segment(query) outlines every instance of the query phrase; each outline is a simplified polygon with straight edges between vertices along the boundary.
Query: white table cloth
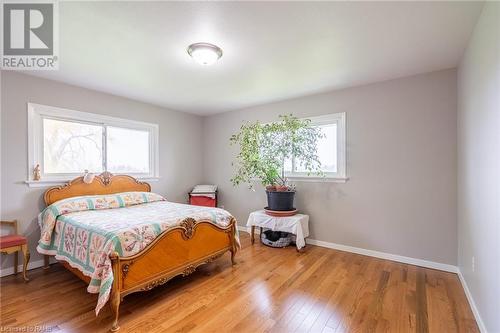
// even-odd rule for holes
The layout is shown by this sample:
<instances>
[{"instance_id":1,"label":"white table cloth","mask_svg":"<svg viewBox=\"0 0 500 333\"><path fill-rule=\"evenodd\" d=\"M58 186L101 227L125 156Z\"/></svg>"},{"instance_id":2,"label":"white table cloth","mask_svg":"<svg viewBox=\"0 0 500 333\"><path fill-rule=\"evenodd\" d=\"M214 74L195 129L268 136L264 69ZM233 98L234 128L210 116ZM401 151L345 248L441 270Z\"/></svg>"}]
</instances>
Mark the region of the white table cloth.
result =
<instances>
[{"instance_id":1,"label":"white table cloth","mask_svg":"<svg viewBox=\"0 0 500 333\"><path fill-rule=\"evenodd\" d=\"M304 214L297 214L293 216L285 217L275 217L267 215L264 210L261 210L250 213L247 223L247 227L257 226L270 229L274 231L279 231L291 233L296 236L296 245L298 250L305 246L305 238L309 236L309 229L308 224L309 220L309 216Z\"/></svg>"}]
</instances>

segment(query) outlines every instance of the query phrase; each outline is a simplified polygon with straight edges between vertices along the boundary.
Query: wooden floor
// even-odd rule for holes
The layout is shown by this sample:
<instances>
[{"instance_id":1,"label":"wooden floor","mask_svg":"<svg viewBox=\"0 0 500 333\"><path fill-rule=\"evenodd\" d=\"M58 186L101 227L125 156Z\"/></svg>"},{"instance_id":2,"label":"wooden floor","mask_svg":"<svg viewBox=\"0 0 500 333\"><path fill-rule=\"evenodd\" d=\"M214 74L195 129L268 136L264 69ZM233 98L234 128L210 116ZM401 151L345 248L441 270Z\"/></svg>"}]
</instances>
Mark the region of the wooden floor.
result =
<instances>
[{"instance_id":1,"label":"wooden floor","mask_svg":"<svg viewBox=\"0 0 500 333\"><path fill-rule=\"evenodd\" d=\"M229 254L200 269L189 277L174 279L165 285L148 292L138 293L127 296L122 304L120 318L121 332L376 332L479 332L457 276L453 274L309 245L305 253L298 253L292 248L274 249L258 244L250 246L248 234L242 234L243 249L237 257L238 265L231 267ZM37 325L39 332L105 332L111 327L111 313L107 306L95 317L96 296L87 293L85 284L57 264L47 270L39 269L30 271L31 282L24 284L21 275L1 279L1 330L6 331L14 327L32 329Z\"/></svg>"}]
</instances>

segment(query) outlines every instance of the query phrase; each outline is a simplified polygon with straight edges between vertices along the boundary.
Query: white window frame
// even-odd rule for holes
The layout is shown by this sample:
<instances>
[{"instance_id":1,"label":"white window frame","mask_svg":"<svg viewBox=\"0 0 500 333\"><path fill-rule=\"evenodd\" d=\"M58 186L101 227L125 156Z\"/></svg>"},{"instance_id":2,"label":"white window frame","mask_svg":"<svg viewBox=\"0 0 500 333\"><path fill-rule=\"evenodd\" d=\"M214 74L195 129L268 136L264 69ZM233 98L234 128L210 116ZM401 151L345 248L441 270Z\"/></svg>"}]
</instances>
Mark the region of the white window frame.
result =
<instances>
[{"instance_id":1,"label":"white window frame","mask_svg":"<svg viewBox=\"0 0 500 333\"><path fill-rule=\"evenodd\" d=\"M336 124L337 128L337 172L324 172L324 177L313 174L308 175L306 172L300 172L290 171L285 173L286 177L293 181L309 181L316 182L320 181L333 182L345 182L349 179L347 178L346 157L346 115L345 111L340 113L337 113L313 117L307 117L303 119L311 119L311 126L329 125ZM295 161L292 160L292 170L295 169Z\"/></svg>"},{"instance_id":2,"label":"white window frame","mask_svg":"<svg viewBox=\"0 0 500 333\"><path fill-rule=\"evenodd\" d=\"M136 178L144 180L153 181L159 179L159 124L149 123L85 112L50 106L32 103L27 103L28 119L28 167L27 184L33 187L49 185L53 185L57 183L63 183L82 175L83 173L44 174L43 169L43 119L51 119L104 126L110 126L129 129L145 131L149 133L150 142L149 147L149 164L150 168L149 173L129 173ZM35 181L33 177L33 171L36 164L40 164L41 170L41 180ZM105 154L105 147L103 152Z\"/></svg>"}]
</instances>

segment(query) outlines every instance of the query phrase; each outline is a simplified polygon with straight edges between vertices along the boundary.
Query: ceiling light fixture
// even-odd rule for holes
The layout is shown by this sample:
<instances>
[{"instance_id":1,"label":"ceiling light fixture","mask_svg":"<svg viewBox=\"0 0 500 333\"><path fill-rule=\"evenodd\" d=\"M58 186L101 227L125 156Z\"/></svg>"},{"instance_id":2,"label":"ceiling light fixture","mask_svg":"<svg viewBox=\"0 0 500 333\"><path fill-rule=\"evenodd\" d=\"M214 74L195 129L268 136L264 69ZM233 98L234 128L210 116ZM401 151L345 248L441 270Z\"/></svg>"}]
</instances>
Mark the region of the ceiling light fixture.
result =
<instances>
[{"instance_id":1,"label":"ceiling light fixture","mask_svg":"<svg viewBox=\"0 0 500 333\"><path fill-rule=\"evenodd\" d=\"M197 62L202 65L211 65L215 63L218 59L222 57L223 54L222 49L215 45L208 43L195 43L188 46L187 53Z\"/></svg>"}]
</instances>

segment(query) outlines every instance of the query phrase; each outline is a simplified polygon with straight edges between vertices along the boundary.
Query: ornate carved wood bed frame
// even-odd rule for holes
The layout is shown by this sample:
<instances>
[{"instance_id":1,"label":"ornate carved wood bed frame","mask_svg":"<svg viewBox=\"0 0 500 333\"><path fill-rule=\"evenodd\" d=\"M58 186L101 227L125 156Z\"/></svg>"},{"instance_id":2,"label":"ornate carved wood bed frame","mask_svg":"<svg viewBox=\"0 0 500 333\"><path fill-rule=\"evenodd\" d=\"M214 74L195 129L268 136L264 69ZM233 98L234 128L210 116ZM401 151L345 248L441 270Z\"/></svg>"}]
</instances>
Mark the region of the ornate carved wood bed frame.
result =
<instances>
[{"instance_id":1,"label":"ornate carved wood bed frame","mask_svg":"<svg viewBox=\"0 0 500 333\"><path fill-rule=\"evenodd\" d=\"M219 227L208 221L196 221L191 218L185 218L180 226L167 230L161 234L143 250L135 255L127 257L120 257L117 252L111 256L114 279L109 302L114 316L112 331L118 331L119 306L124 296L134 292L146 291L163 284L178 275L186 276L194 272L198 266L211 262L223 255L227 251L231 252L231 260L233 265L237 247L235 236L236 221L233 217L228 227L224 228ZM83 183L83 177L79 177L62 186L49 188L44 195L45 204L49 205L59 200L71 197L86 195L109 194L131 191L151 191L150 185L127 175L114 175L106 172L94 178L91 184ZM90 278L84 275L64 262L61 262L65 267L86 282L90 283ZM49 256L45 255L45 268L49 263Z\"/></svg>"}]
</instances>

